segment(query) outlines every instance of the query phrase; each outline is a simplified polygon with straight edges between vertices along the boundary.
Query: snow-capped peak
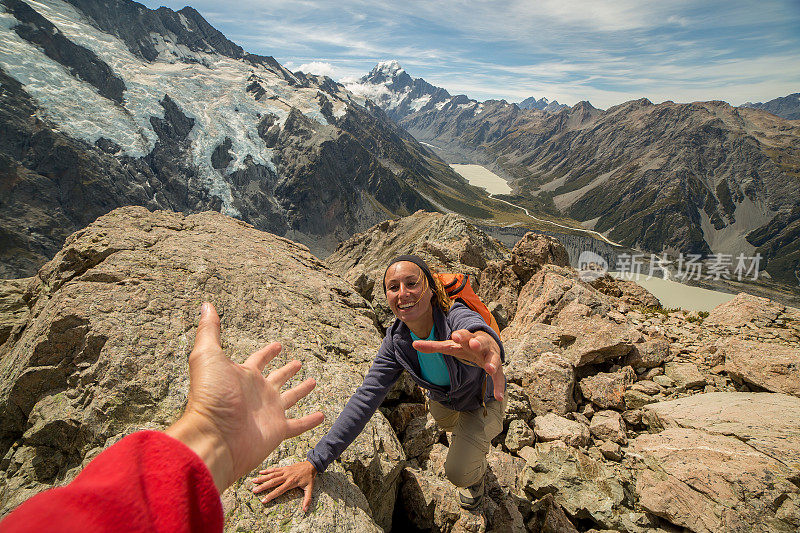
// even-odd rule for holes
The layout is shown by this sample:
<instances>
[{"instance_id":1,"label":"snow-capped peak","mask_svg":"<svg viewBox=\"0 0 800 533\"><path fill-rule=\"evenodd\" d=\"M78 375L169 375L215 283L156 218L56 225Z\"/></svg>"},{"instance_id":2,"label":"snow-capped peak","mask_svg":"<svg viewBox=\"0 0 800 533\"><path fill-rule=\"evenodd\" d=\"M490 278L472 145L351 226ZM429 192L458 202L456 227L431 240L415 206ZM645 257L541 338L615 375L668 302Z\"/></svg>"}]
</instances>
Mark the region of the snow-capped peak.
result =
<instances>
[{"instance_id":1,"label":"snow-capped peak","mask_svg":"<svg viewBox=\"0 0 800 533\"><path fill-rule=\"evenodd\" d=\"M380 73L387 77L393 77L397 76L405 71L397 60L390 60L378 62L376 66L372 70L371 74L376 74Z\"/></svg>"}]
</instances>

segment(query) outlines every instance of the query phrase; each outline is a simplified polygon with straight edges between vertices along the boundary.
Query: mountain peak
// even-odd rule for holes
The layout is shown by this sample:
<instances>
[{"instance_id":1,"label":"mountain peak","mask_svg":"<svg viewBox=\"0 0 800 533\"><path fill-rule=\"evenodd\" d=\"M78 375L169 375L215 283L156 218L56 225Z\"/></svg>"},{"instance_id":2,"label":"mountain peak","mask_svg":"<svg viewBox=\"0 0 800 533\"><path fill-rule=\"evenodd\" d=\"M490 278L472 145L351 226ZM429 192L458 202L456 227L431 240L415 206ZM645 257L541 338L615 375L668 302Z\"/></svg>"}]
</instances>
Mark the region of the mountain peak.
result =
<instances>
[{"instance_id":1,"label":"mountain peak","mask_svg":"<svg viewBox=\"0 0 800 533\"><path fill-rule=\"evenodd\" d=\"M382 74L387 77L394 77L406 71L403 68L397 60L389 60L378 62L369 75L376 74Z\"/></svg>"}]
</instances>

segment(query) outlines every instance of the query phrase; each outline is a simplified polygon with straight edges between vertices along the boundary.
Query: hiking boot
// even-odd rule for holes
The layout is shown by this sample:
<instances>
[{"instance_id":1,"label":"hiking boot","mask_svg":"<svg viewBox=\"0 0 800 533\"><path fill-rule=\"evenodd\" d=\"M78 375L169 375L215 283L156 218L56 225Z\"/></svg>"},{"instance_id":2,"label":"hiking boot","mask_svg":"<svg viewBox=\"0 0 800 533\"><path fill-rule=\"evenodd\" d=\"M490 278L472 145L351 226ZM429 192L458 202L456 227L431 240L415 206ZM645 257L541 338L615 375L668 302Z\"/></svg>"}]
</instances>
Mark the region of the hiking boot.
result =
<instances>
[{"instance_id":1,"label":"hiking boot","mask_svg":"<svg viewBox=\"0 0 800 533\"><path fill-rule=\"evenodd\" d=\"M462 488L460 486L458 489L460 505L463 509L470 510L474 509L481 505L484 495L484 481L483 478L479 482L471 486Z\"/></svg>"}]
</instances>

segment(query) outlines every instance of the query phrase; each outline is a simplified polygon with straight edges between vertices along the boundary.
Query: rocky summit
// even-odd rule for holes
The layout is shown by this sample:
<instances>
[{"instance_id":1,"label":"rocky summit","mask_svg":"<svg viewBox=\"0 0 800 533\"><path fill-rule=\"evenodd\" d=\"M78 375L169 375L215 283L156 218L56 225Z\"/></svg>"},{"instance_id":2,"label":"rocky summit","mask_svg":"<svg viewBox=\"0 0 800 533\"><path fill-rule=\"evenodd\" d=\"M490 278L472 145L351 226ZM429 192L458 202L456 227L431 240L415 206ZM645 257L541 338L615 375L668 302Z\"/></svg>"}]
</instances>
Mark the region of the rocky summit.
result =
<instances>
[{"instance_id":1,"label":"rocky summit","mask_svg":"<svg viewBox=\"0 0 800 533\"><path fill-rule=\"evenodd\" d=\"M315 376L319 386L293 409L295 415L321 408L327 420L312 432L284 443L261 466L281 465L301 459L329 427L365 374L382 339L383 295L374 288L390 255L418 251L436 268L470 273L475 289L503 323L502 335L507 349L508 407L503 431L492 444L483 506L475 511L462 510L443 470L449 439L429 416L420 389L401 378L360 436L317 481L309 514L301 513L299 495L291 493L263 506L243 478L222 495L226 531L259 530L316 531L457 531L788 532L800 529L800 391L800 311L744 294L708 314L664 311L643 289L606 279L597 287L580 279L557 239L528 233L511 251L456 216L422 212L380 224L342 244L325 263L303 246L216 212L189 215L124 206L68 237L63 248L31 278L0 281L0 508L3 515L37 491L65 483L104 448L137 429L163 429L180 414L188 391L187 358L192 346L200 302L210 299L220 310L224 350L237 362L269 341L281 341L284 349L272 366L297 358L304 364L295 381Z\"/></svg>"}]
</instances>

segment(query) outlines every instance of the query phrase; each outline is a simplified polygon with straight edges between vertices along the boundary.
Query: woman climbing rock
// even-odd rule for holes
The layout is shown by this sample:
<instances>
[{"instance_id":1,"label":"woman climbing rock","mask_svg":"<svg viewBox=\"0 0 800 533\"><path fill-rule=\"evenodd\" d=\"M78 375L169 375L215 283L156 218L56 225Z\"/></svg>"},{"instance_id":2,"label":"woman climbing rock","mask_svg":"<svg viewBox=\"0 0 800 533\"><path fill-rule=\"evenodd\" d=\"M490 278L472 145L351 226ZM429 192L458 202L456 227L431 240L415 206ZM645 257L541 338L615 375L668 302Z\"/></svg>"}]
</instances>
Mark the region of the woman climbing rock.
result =
<instances>
[{"instance_id":1,"label":"woman climbing rock","mask_svg":"<svg viewBox=\"0 0 800 533\"><path fill-rule=\"evenodd\" d=\"M394 259L384 272L383 285L387 300L396 320L387 330L385 338L363 383L352 396L330 430L307 455L307 460L287 466L263 470L254 480L254 493L268 492L261 502L266 503L293 488L304 489L303 510L308 511L315 476L326 469L360 433L403 371L407 371L415 382L427 391L429 411L441 428L452 433L445 468L446 477L457 487L461 506L472 510L482 503L487 465L486 457L492 439L501 432L506 404L503 368L504 350L499 337L480 315L459 301L452 303L439 279L419 256L405 255Z\"/></svg>"}]
</instances>

